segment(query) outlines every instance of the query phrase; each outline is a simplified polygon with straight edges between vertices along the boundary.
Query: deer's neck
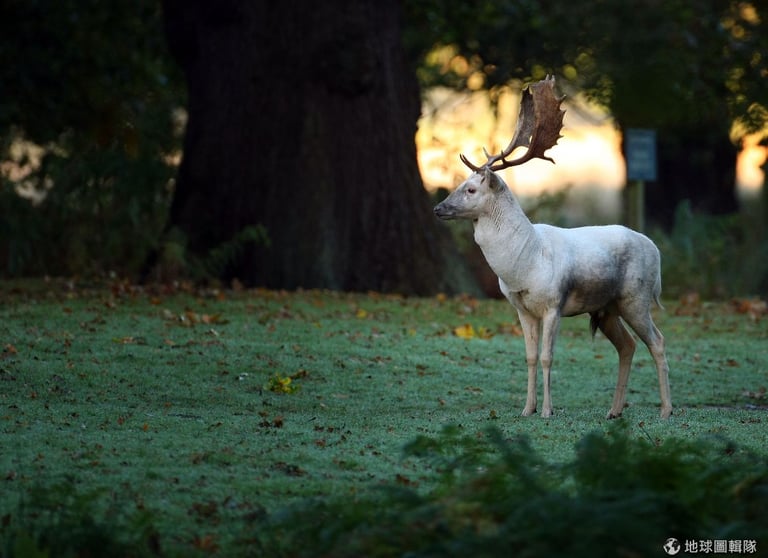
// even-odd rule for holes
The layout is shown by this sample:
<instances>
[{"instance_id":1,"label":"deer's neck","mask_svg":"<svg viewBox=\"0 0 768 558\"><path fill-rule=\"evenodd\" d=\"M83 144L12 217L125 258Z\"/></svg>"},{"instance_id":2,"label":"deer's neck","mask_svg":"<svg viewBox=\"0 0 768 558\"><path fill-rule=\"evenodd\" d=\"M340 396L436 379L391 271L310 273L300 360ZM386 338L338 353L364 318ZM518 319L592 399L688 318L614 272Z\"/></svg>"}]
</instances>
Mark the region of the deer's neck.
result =
<instances>
[{"instance_id":1,"label":"deer's neck","mask_svg":"<svg viewBox=\"0 0 768 558\"><path fill-rule=\"evenodd\" d=\"M529 273L531 267L535 266L541 250L539 237L530 221L511 192L507 191L496 197L495 203L490 207L488 212L474 222L474 239L481 249L491 269L513 290L520 290L524 288L524 279Z\"/></svg>"}]
</instances>

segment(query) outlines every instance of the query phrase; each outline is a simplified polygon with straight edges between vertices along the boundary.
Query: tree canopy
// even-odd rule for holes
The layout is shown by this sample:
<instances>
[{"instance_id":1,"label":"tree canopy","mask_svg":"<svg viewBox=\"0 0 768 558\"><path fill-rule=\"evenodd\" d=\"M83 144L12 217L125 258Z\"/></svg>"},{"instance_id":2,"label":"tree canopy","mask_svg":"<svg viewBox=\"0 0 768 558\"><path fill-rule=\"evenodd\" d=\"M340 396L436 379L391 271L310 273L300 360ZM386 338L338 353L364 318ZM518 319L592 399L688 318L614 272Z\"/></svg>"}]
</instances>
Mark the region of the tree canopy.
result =
<instances>
[{"instance_id":1,"label":"tree canopy","mask_svg":"<svg viewBox=\"0 0 768 558\"><path fill-rule=\"evenodd\" d=\"M181 146L186 90L181 71L167 50L161 4L147 0L104 3L93 0L11 0L2 5L0 56L0 166L0 212L0 274L58 273L67 274L111 270L135 275L149 251L161 249L164 243L183 251L185 247L163 235L175 189L177 155ZM399 28L410 63L423 88L442 83L458 89L495 87L556 74L568 94L582 93L606 106L621 127L658 127L667 161L661 160L669 185L657 191L665 203L687 197L704 199L700 207L714 211L733 210L733 173L739 134L765 128L768 93L768 15L762 2L733 0L712 0L705 2L646 0L581 2L545 1L462 2L458 0L415 0L402 3L402 21ZM284 69L296 83L316 79L321 72L342 72L344 67L321 65L312 69L304 65ZM240 4L235 1L221 4L209 14L213 20ZM453 49L450 61L434 56L437 47ZM678 173L680 162L687 162L699 172ZM352 141L348 148L351 155L364 146ZM327 48L347 48L343 37ZM730 193L730 202L723 203L723 192ZM300 145L301 137L285 142ZM327 60L349 60L333 55Z\"/></svg>"},{"instance_id":2,"label":"tree canopy","mask_svg":"<svg viewBox=\"0 0 768 558\"><path fill-rule=\"evenodd\" d=\"M706 2L642 0L601 0L594 2L489 2L473 3L429 1L410 3L407 40L414 58L424 61L418 71L424 85L445 84L458 88L499 87L510 80L525 81L556 73L569 94L582 93L606 107L622 130L633 127L658 129L659 175L656 187L647 189L648 212L652 221L671 229L677 206L688 199L696 210L714 214L735 212L738 207L735 191L736 157L743 134L763 130L768 120L768 15L758 2L720 0ZM426 55L436 44L451 48L465 63L459 64Z\"/></svg>"},{"instance_id":3,"label":"tree canopy","mask_svg":"<svg viewBox=\"0 0 768 558\"><path fill-rule=\"evenodd\" d=\"M179 148L181 139L177 109L184 105L184 92L178 70L169 58L162 32L160 7L156 2L122 0L106 4L95 0L12 0L4 2L0 19L0 148L0 213L0 274L79 274L110 270L126 273L136 270L162 229L175 168L167 163ZM22 185L26 197L18 197L16 190Z\"/></svg>"},{"instance_id":4,"label":"tree canopy","mask_svg":"<svg viewBox=\"0 0 768 558\"><path fill-rule=\"evenodd\" d=\"M706 120L714 110L744 124L746 132L761 130L768 120L768 13L754 1L718 0L707 2L640 0L600 0L592 2L534 1L465 3L459 1L425 0L408 3L406 40L424 86L444 84L463 89L475 73L482 74L484 86L490 88L516 80L540 79L549 72L569 81L572 91L580 91L606 106L624 127L639 126L659 127ZM449 45L470 62L461 73L456 71L457 66L437 67L426 56L437 45Z\"/></svg>"}]
</instances>

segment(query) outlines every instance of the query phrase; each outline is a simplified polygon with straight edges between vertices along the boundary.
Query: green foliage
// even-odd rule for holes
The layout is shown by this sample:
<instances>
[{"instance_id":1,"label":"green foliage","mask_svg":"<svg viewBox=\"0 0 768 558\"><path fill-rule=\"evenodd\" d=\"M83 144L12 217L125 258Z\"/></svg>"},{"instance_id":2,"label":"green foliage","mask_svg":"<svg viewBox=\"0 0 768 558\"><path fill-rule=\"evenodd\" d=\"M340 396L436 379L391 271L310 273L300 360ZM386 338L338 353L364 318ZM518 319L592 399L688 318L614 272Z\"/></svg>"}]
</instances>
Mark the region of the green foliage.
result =
<instances>
[{"instance_id":1,"label":"green foliage","mask_svg":"<svg viewBox=\"0 0 768 558\"><path fill-rule=\"evenodd\" d=\"M0 228L0 275L79 274L113 270L125 274L134 274L160 236L168 207L174 169L169 159L180 149L180 125L175 111L184 102L181 80L165 49L160 3L150 1L109 3L108 9L98 1L65 0L60 2L43 1L9 2L0 26L3 38L0 59L13 62L0 65L0 160L3 170L0 180L0 211L5 216Z\"/></svg>"},{"instance_id":2,"label":"green foliage","mask_svg":"<svg viewBox=\"0 0 768 558\"><path fill-rule=\"evenodd\" d=\"M270 242L266 228L261 225L255 225L245 227L231 239L215 247L200 260L193 263L193 277L219 277L225 274L227 268L233 265L248 245L269 246Z\"/></svg>"},{"instance_id":3,"label":"green foliage","mask_svg":"<svg viewBox=\"0 0 768 558\"><path fill-rule=\"evenodd\" d=\"M245 227L232 238L220 244L201 257L197 257L188 252L186 235L178 228L173 228L165 234L160 244L159 256L156 268L152 271L156 280L167 281L187 277L197 281L206 281L226 276L227 270L236 263L246 249L253 246L269 247L271 243L266 228L260 224Z\"/></svg>"},{"instance_id":4,"label":"green foliage","mask_svg":"<svg viewBox=\"0 0 768 558\"><path fill-rule=\"evenodd\" d=\"M518 82L540 79L547 74L557 75L560 90L575 98L582 94L606 108L621 131L634 127L658 130L658 194L648 196L649 217L669 230L672 224L672 210L682 199L691 198L696 206L715 214L736 211L735 183L736 141L746 133L763 133L768 120L768 18L765 2L724 0L693 4L689 1L603 0L590 2L509 0L473 2L424 0L406 5L406 41L415 60L420 62L417 74L423 86L444 85L460 89L487 88L492 102L499 88Z\"/></svg>"},{"instance_id":5,"label":"green foliage","mask_svg":"<svg viewBox=\"0 0 768 558\"><path fill-rule=\"evenodd\" d=\"M168 121L169 115L153 114L161 119L153 123L150 115L156 107L181 101L178 72L169 64L162 25L161 4L148 0L118 0L106 6L98 0L11 0L5 3L0 29L4 39L0 47L0 59L6 62L0 66L0 137L6 137L12 127L25 138L42 146L60 142L62 134L70 134L89 143L103 147L115 142L130 144L138 138L146 139L160 133L162 123Z\"/></svg>"},{"instance_id":6,"label":"green foliage","mask_svg":"<svg viewBox=\"0 0 768 558\"><path fill-rule=\"evenodd\" d=\"M41 484L30 490L24 497L17 510L6 515L0 528L0 551L3 558L63 558L89 556L136 557L159 555L157 536L152 525L152 516L135 502L125 501L121 497L108 494L100 490L80 490L73 478L63 483L49 486Z\"/></svg>"},{"instance_id":7,"label":"green foliage","mask_svg":"<svg viewBox=\"0 0 768 558\"><path fill-rule=\"evenodd\" d=\"M652 234L662 254L662 282L665 295L677 297L688 292L696 292L705 298L719 298L749 294L764 294L768 285L768 245L765 225L758 207L748 207L739 215L717 216L694 213L688 202L684 202L676 209L674 226L669 235L656 230Z\"/></svg>"},{"instance_id":8,"label":"green foliage","mask_svg":"<svg viewBox=\"0 0 768 558\"><path fill-rule=\"evenodd\" d=\"M227 551L231 556L252 554L299 557L494 556L509 555L528 557L560 555L591 557L625 555L655 555L666 539L749 539L763 542L768 534L762 514L768 502L768 462L763 456L734 456L734 446L723 439L700 439L695 442L671 439L659 444L631 436L621 421L605 431L589 433L578 442L573 461L557 465L541 458L525 437L506 438L496 427L471 436L459 427L447 426L439 436L419 436L404 447L405 459L419 460L435 469L436 483L427 491L402 476L397 483L385 485L356 497L332 497L321 500L307 499L268 515L257 514L239 527L245 532ZM129 556L165 555L158 545L151 514L126 502L94 492L80 492L69 483L33 489L15 514L7 516L0 534L4 557L39 556L64 557L90 555Z\"/></svg>"},{"instance_id":9,"label":"green foliage","mask_svg":"<svg viewBox=\"0 0 768 558\"><path fill-rule=\"evenodd\" d=\"M44 199L37 204L18 195L10 181L4 181L0 193L0 211L10 218L3 223L0 253L5 252L0 273L9 275L52 274L70 275L114 271L124 274L135 274L147 252L157 241L165 221L170 193L164 187L172 177L174 170L153 153L141 153L135 157L126 155L119 149L86 149L73 156L50 153L45 156L39 170L27 180L43 183L49 178L55 183L51 189L38 187L45 190Z\"/></svg>"},{"instance_id":10,"label":"green foliage","mask_svg":"<svg viewBox=\"0 0 768 558\"><path fill-rule=\"evenodd\" d=\"M761 457L736 458L728 441L703 439L695 443L671 439L660 445L630 437L621 423L607 431L588 434L578 444L574 460L558 466L541 459L524 437L508 439L496 428L489 428L481 435L469 435L449 426L437 437L421 436L405 446L405 457L429 462L437 471L437 484L428 492L406 480L368 492L354 499L334 497L322 501L309 499L266 516L256 516L242 527L248 534L227 552L247 554L255 551L272 556L392 557L397 556L524 556L560 555L577 556L654 555L669 536L685 539L742 539L765 540L768 532L761 515L768 501L768 463ZM135 556L161 555L149 513L134 509L134 504L107 499L106 510L100 494L77 492L70 483L33 490L15 515L8 516L1 532L5 557L88 555Z\"/></svg>"},{"instance_id":11,"label":"green foliage","mask_svg":"<svg viewBox=\"0 0 768 558\"><path fill-rule=\"evenodd\" d=\"M506 439L499 430L489 429L481 436L462 435L452 426L436 438L420 437L406 447L406 455L430 460L440 472L438 486L425 493L412 485L388 487L353 501L339 498L302 505L286 513L272 517L265 532L270 533L274 556L413 556L577 556L656 555L666 539L764 539L768 532L760 512L768 502L768 463L763 457L732 458L733 449L727 442L702 440L698 444L671 439L660 445L630 437L621 423L607 431L589 434L578 443L575 460L558 466L542 460L524 438Z\"/></svg>"},{"instance_id":12,"label":"green foliage","mask_svg":"<svg viewBox=\"0 0 768 558\"><path fill-rule=\"evenodd\" d=\"M471 73L483 73L487 87L506 84L511 80L541 79L545 73L555 73L609 109L622 127L641 126L673 129L683 123L710 122L713 111L728 124L721 132L726 135L732 119L740 120L752 131L760 130L766 121L766 79L768 72L768 34L764 31L768 21L762 3L724 0L693 5L689 2L661 2L605 0L596 2L537 2L531 1L473 2L425 0L406 4L405 42L412 57L420 62L419 75L424 86L440 84L464 88ZM426 55L436 46L448 45L468 61L465 72L457 72L455 65L440 63Z\"/></svg>"},{"instance_id":13,"label":"green foliage","mask_svg":"<svg viewBox=\"0 0 768 558\"><path fill-rule=\"evenodd\" d=\"M483 72L488 87L506 84L513 79L528 79L545 77L538 74L543 60L548 67L553 67L562 57L554 54L555 45L549 32L556 32L543 27L551 22L551 6L544 6L539 2L527 1L486 1L469 3L460 1L423 0L416 2L409 2L404 5L406 25L403 32L406 49L419 64L418 75L423 86L446 85L460 89L466 88L469 75L474 72ZM431 59L427 54L435 48L448 45L455 48L457 54L466 58L469 63L466 71L459 71L450 65L445 66Z\"/></svg>"}]
</instances>

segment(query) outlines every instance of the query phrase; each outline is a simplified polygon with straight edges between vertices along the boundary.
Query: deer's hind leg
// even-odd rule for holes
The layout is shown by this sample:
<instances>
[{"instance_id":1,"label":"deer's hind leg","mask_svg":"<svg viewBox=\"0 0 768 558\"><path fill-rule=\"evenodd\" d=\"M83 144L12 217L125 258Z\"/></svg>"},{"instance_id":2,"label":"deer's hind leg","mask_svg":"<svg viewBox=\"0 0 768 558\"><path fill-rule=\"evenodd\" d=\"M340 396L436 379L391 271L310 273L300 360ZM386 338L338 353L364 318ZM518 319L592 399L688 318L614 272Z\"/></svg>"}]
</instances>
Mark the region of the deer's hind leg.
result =
<instances>
[{"instance_id":1,"label":"deer's hind leg","mask_svg":"<svg viewBox=\"0 0 768 558\"><path fill-rule=\"evenodd\" d=\"M656 366L659 385L661 405L660 416L666 420L672 413L672 408L669 379L669 368L665 353L665 346L664 337L654 323L649 308L646 306L636 311L632 308L622 309L621 316L647 346Z\"/></svg>"},{"instance_id":2,"label":"deer's hind leg","mask_svg":"<svg viewBox=\"0 0 768 558\"><path fill-rule=\"evenodd\" d=\"M626 391L633 357L636 345L634 340L623 324L616 307L609 307L598 312L591 314L593 332L598 328L614 346L617 350L619 361L617 382L611 407L607 415L608 419L620 417L623 411L626 399Z\"/></svg>"}]
</instances>

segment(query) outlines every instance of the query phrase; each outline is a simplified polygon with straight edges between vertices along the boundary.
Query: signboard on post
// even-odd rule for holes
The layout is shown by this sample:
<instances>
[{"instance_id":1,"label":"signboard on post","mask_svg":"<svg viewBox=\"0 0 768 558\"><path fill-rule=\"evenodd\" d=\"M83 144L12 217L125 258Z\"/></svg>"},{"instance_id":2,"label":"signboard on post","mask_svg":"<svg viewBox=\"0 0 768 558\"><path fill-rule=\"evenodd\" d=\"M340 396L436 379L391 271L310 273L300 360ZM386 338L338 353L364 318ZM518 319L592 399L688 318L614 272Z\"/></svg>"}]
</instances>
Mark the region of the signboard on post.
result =
<instances>
[{"instance_id":1,"label":"signboard on post","mask_svg":"<svg viewBox=\"0 0 768 558\"><path fill-rule=\"evenodd\" d=\"M655 181L657 177L656 136L655 130L649 129L630 129L625 130L624 143L627 171L627 189L626 202L627 224L632 228L640 232L644 231L644 215L645 181Z\"/></svg>"},{"instance_id":2,"label":"signboard on post","mask_svg":"<svg viewBox=\"0 0 768 558\"><path fill-rule=\"evenodd\" d=\"M633 129L631 128L626 130L624 139L625 143L625 150L627 166L627 180L655 181L657 177L656 142L656 134L655 130L649 129Z\"/></svg>"}]
</instances>

